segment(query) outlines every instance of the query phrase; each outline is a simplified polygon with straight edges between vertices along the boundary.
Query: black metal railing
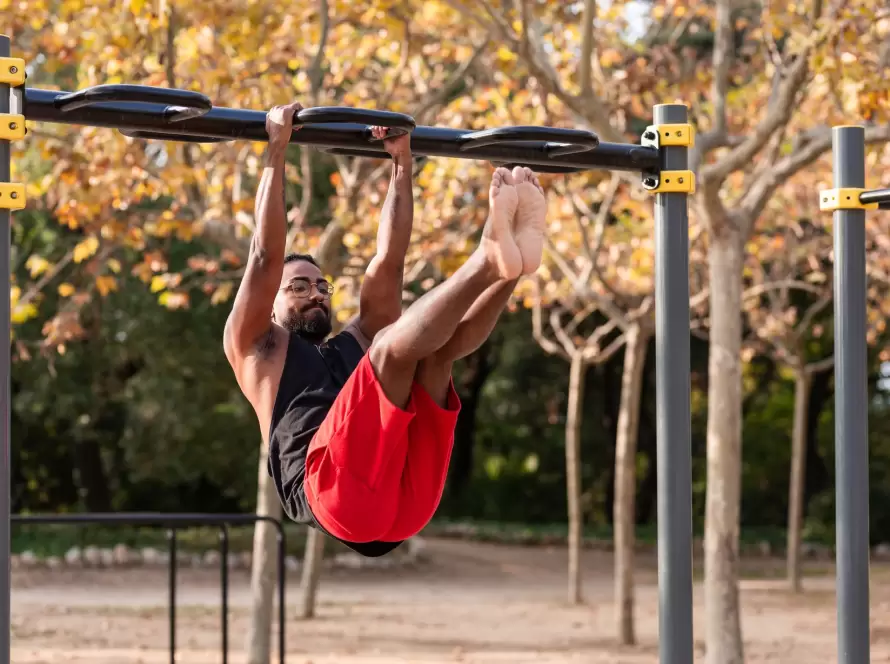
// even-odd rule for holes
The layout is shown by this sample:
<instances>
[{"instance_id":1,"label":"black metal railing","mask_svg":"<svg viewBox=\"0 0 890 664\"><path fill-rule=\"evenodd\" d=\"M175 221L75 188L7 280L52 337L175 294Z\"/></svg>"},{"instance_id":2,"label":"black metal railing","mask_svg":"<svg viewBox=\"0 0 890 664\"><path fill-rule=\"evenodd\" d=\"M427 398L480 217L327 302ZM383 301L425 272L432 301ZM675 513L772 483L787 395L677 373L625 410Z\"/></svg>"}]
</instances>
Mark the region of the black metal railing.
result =
<instances>
[{"instance_id":1,"label":"black metal railing","mask_svg":"<svg viewBox=\"0 0 890 664\"><path fill-rule=\"evenodd\" d=\"M129 526L167 528L169 560L168 565L168 607L170 664L176 664L176 596L177 574L177 531L193 527L214 526L219 528L220 575L221 593L221 655L223 664L228 664L228 643L229 527L267 522L273 524L277 531L277 567L279 638L278 647L280 664L285 664L285 603L286 571L285 564L286 538L282 523L270 517L248 514L152 513L80 513L72 514L11 515L11 523L19 525L82 525Z\"/></svg>"}]
</instances>

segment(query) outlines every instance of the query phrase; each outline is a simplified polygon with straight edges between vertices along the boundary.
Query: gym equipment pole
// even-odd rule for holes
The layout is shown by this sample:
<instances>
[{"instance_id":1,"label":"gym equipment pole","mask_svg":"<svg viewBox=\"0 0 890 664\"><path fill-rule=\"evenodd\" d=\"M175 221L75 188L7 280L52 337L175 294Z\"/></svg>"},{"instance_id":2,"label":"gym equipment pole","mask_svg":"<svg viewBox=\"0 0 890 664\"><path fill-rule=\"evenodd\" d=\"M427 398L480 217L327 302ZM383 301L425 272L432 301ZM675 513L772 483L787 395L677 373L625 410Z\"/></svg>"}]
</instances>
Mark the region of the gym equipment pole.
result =
<instances>
[{"instance_id":1,"label":"gym equipment pole","mask_svg":"<svg viewBox=\"0 0 890 664\"><path fill-rule=\"evenodd\" d=\"M11 239L10 220L10 209L0 200L0 289L0 359L0 405L3 421L0 437L0 505L0 664L9 664L11 647L10 636L11 623L10 520L11 509L10 400L10 327L11 321L10 282L11 278L10 243ZM11 180L10 140L0 140L0 187ZM10 114L11 86L5 83L0 85L0 116ZM9 58L11 45L9 36L0 35L0 58Z\"/></svg>"},{"instance_id":2,"label":"gym equipment pole","mask_svg":"<svg viewBox=\"0 0 890 664\"><path fill-rule=\"evenodd\" d=\"M868 664L870 660L869 625L869 530L867 342L866 319L865 209L835 209L833 213L835 268L834 272L835 380L836 533L838 664ZM843 126L833 128L833 185L839 189L863 189L865 185L865 134L863 126Z\"/></svg>"},{"instance_id":3,"label":"gym equipment pole","mask_svg":"<svg viewBox=\"0 0 890 664\"><path fill-rule=\"evenodd\" d=\"M656 245L655 249L657 461L657 516L659 603L659 661L663 664L689 664L693 661L692 598L692 533L690 383L690 328L688 226L688 195L692 189L687 188L685 192L656 194L654 212ZM682 105L668 104L655 106L654 125L647 130L644 139L655 131L659 133L661 185L669 183L669 171L681 184L688 165L688 147L680 145L673 147L665 140L667 133L659 128L687 123L687 108ZM687 173L688 185L694 186L694 175Z\"/></svg>"}]
</instances>

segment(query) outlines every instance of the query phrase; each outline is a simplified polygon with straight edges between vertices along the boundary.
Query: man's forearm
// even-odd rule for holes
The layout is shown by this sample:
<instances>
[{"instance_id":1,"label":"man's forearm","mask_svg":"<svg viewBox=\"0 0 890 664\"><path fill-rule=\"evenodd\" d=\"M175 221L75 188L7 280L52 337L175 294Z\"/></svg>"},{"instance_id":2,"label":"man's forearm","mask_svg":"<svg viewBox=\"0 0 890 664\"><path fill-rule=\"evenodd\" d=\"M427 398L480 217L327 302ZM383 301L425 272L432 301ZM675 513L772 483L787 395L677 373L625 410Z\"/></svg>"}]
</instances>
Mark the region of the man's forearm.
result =
<instances>
[{"instance_id":1,"label":"man's forearm","mask_svg":"<svg viewBox=\"0 0 890 664\"><path fill-rule=\"evenodd\" d=\"M410 157L393 161L393 168L389 188L382 212L377 237L377 254L385 261L396 263L403 263L410 243L413 221L414 209L412 171L412 161Z\"/></svg>"},{"instance_id":2,"label":"man's forearm","mask_svg":"<svg viewBox=\"0 0 890 664\"><path fill-rule=\"evenodd\" d=\"M255 212L256 230L251 249L262 257L271 256L283 258L285 252L286 232L286 213L284 184L285 160L284 156L286 147L270 146L266 156L266 162L261 177L255 202Z\"/></svg>"}]
</instances>

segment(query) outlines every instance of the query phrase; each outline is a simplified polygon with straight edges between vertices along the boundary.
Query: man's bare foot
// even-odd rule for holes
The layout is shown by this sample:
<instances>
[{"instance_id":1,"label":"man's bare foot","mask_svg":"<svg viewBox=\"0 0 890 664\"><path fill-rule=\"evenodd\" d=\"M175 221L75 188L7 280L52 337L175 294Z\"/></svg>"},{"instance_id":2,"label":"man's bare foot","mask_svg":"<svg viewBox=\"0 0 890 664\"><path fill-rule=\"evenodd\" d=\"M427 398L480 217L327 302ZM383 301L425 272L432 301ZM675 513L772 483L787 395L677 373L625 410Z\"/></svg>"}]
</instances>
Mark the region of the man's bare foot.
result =
<instances>
[{"instance_id":1,"label":"man's bare foot","mask_svg":"<svg viewBox=\"0 0 890 664\"><path fill-rule=\"evenodd\" d=\"M490 206L489 216L484 228L480 247L485 257L496 269L499 277L506 280L515 279L521 275L523 267L523 257L514 238L514 218L519 200L517 189L513 184L511 172L505 168L497 168L492 177L489 194Z\"/></svg>"},{"instance_id":2,"label":"man's bare foot","mask_svg":"<svg viewBox=\"0 0 890 664\"><path fill-rule=\"evenodd\" d=\"M534 173L529 168L516 166L513 170L512 174L519 201L516 214L514 238L522 257L522 274L530 274L535 272L541 264L546 228L546 200L543 189Z\"/></svg>"}]
</instances>

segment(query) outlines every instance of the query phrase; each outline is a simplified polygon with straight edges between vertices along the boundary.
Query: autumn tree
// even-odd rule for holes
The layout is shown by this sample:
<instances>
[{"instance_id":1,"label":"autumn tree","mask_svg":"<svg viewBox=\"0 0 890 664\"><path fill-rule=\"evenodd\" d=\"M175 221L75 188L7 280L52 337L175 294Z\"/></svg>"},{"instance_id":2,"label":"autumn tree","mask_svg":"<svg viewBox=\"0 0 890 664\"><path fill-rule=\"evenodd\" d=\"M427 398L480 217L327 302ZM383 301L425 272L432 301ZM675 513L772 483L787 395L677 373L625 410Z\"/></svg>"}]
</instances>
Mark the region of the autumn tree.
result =
<instances>
[{"instance_id":1,"label":"autumn tree","mask_svg":"<svg viewBox=\"0 0 890 664\"><path fill-rule=\"evenodd\" d=\"M344 105L409 112L421 122L432 120L438 110L471 87L484 37L470 41L457 23L439 18L434 7L418 3L317 1L294 4L269 1L233 6L189 4L175 0L152 2L93 2L88 9L76 2L15 4L9 22L21 54L34 64L29 85L78 89L97 84L122 82L200 90L218 105L263 109L298 97L305 105ZM77 288L62 284L67 303L46 326L46 345L53 348L84 332L78 324L79 309L92 299L114 291L120 270L131 269L169 309L187 307L196 287L219 304L226 303L238 282L253 228L252 199L265 146L231 141L201 145L135 140L106 129L45 125L31 128L30 197L82 238L60 258L35 263L32 283L16 285L16 320L25 320L40 307L62 266L74 260L93 276ZM388 166L384 161L327 155L301 148L288 172L288 194L294 205L288 242L293 249L313 252L330 275L344 270L343 315L348 315L364 261L373 253L374 220L383 202L378 185ZM254 580L255 604L250 661L266 661L269 632L272 576L263 561L269 561L274 532L261 523L257 528ZM220 247L219 253L193 256L186 271L171 271L165 251L167 237L189 238L201 234ZM265 454L260 452L258 511L275 517L281 512L264 473ZM121 261L124 252L140 257L130 266ZM320 557L319 539L313 539L309 549ZM312 581L315 565L307 565L307 580ZM311 607L314 583L305 588ZM350 248L355 254L345 266Z\"/></svg>"},{"instance_id":2,"label":"autumn tree","mask_svg":"<svg viewBox=\"0 0 890 664\"><path fill-rule=\"evenodd\" d=\"M774 194L792 178L831 149L830 125L849 121L850 116L884 121L888 102L866 81L881 80L881 49L871 48L888 28L872 6L863 3L745 6L726 0L694 8L671 2L652 2L648 19L656 27L645 36L646 52L615 53L594 35L593 20L624 17L624 5L615 2L604 11L588 0L580 17L547 3L450 0L449 4L474 24L493 32L542 87L576 119L608 140L626 141L626 116L617 114L610 79L618 76L631 82L630 90L637 93L640 116L651 103L684 98L691 104L692 120L702 130L690 163L697 176L696 211L709 233L711 345L721 351L710 355L706 553L707 661L732 664L744 661L738 598L738 553L741 423L741 298L745 245L762 213L770 207ZM866 131L867 142L890 139L890 127L875 124ZM567 41L579 57L567 57ZM827 125L815 125L812 118L821 118Z\"/></svg>"}]
</instances>

